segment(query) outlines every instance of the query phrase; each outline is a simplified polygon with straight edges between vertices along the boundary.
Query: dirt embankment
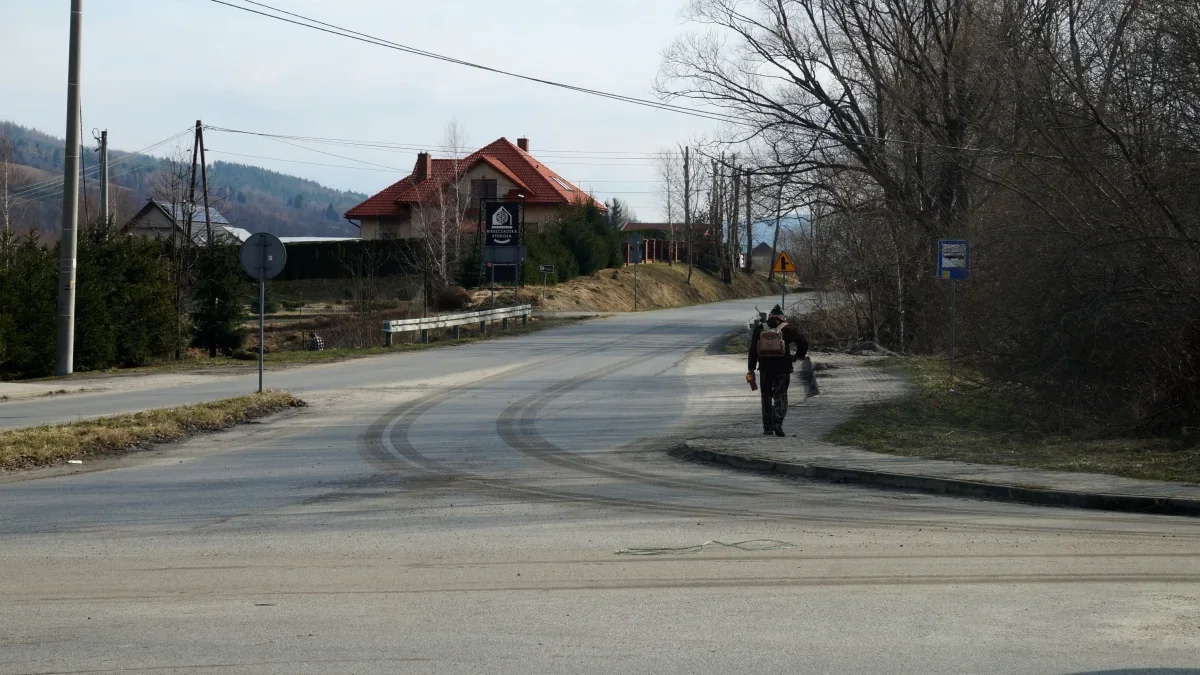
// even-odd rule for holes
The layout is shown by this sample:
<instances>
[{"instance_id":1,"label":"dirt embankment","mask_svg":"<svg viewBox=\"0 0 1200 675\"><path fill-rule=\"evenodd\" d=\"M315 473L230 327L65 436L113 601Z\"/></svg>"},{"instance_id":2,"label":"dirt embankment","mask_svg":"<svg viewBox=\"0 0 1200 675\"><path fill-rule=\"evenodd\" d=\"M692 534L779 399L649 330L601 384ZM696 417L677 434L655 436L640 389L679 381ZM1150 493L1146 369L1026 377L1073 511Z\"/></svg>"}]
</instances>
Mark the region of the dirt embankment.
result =
<instances>
[{"instance_id":1,"label":"dirt embankment","mask_svg":"<svg viewBox=\"0 0 1200 675\"><path fill-rule=\"evenodd\" d=\"M637 311L660 309L749 297L767 296L779 293L779 286L760 275L735 273L731 284L726 285L716 276L694 268L690 286L687 280L688 269L685 265L648 264L637 266ZM561 284L547 287L543 303L542 287L536 284L527 286L522 290L522 301L532 301L535 307L548 311L618 312L633 310L634 271L631 266L619 269L605 269L592 276L582 276ZM486 302L488 290L476 291L477 301ZM511 291L505 289L503 302L511 302Z\"/></svg>"}]
</instances>

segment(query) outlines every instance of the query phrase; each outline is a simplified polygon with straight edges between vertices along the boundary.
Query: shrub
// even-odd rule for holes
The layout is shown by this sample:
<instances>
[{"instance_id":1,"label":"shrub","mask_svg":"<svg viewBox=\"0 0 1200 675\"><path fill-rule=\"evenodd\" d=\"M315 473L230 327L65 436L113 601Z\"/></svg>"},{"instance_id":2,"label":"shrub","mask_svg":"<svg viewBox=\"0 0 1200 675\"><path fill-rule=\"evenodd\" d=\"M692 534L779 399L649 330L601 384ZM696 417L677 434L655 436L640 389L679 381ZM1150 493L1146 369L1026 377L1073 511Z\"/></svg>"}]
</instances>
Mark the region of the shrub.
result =
<instances>
[{"instance_id":1,"label":"shrub","mask_svg":"<svg viewBox=\"0 0 1200 675\"><path fill-rule=\"evenodd\" d=\"M437 291L436 296L437 309L442 310L461 310L470 305L472 297L470 293L460 286L448 286Z\"/></svg>"},{"instance_id":2,"label":"shrub","mask_svg":"<svg viewBox=\"0 0 1200 675\"><path fill-rule=\"evenodd\" d=\"M240 348L244 344L245 334L241 326L245 314L241 300L248 285L242 273L237 250L234 246L209 246L202 251L197 262L198 281L191 294L194 306L191 315L193 323L193 344L206 349L211 357L220 352L228 354Z\"/></svg>"},{"instance_id":3,"label":"shrub","mask_svg":"<svg viewBox=\"0 0 1200 675\"><path fill-rule=\"evenodd\" d=\"M169 264L159 244L141 239L116 236L110 228L94 225L81 231L78 253L75 346L75 370L99 370L120 366L140 365L171 354L177 346L178 320L174 310L174 287ZM0 235L0 361L0 377L36 377L54 373L57 314L57 248L44 245L35 232L19 239Z\"/></svg>"}]
</instances>

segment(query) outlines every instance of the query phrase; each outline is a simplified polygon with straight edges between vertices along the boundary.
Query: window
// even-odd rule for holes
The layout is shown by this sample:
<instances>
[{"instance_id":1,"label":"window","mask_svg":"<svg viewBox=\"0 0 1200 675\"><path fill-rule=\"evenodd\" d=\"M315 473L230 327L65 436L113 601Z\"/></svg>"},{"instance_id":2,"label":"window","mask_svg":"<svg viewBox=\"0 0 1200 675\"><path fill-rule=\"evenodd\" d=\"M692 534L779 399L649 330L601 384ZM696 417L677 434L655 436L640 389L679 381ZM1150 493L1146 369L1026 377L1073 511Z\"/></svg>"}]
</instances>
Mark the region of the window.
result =
<instances>
[{"instance_id":1,"label":"window","mask_svg":"<svg viewBox=\"0 0 1200 675\"><path fill-rule=\"evenodd\" d=\"M550 176L560 187L569 192L573 192L574 190L571 186L562 179L557 176Z\"/></svg>"},{"instance_id":2,"label":"window","mask_svg":"<svg viewBox=\"0 0 1200 675\"><path fill-rule=\"evenodd\" d=\"M488 199L495 199L497 195L497 181L494 179L473 179L471 182L471 197L473 201L485 198Z\"/></svg>"}]
</instances>

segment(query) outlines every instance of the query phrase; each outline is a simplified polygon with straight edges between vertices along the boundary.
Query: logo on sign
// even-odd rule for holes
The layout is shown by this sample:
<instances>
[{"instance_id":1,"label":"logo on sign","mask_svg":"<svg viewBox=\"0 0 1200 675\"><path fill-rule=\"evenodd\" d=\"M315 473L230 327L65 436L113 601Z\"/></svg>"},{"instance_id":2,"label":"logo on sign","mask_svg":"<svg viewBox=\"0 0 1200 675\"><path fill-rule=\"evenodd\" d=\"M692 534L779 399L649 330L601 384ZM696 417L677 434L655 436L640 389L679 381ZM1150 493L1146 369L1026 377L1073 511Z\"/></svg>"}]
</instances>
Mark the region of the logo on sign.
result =
<instances>
[{"instance_id":1,"label":"logo on sign","mask_svg":"<svg viewBox=\"0 0 1200 675\"><path fill-rule=\"evenodd\" d=\"M512 242L512 216L506 208L499 208L492 217L492 222L493 230L492 237L495 243L502 245Z\"/></svg>"}]
</instances>

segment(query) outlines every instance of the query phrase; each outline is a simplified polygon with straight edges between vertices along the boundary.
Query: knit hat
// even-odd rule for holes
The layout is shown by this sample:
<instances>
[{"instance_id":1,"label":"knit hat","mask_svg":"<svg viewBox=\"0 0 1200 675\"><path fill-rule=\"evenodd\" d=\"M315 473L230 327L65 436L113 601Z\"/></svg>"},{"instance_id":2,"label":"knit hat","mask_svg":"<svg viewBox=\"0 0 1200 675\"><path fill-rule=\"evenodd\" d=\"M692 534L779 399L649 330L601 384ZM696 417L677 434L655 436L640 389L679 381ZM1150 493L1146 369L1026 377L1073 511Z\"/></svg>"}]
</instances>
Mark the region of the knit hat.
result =
<instances>
[{"instance_id":1,"label":"knit hat","mask_svg":"<svg viewBox=\"0 0 1200 675\"><path fill-rule=\"evenodd\" d=\"M781 306L777 304L771 310L769 316L784 316L784 311Z\"/></svg>"}]
</instances>

